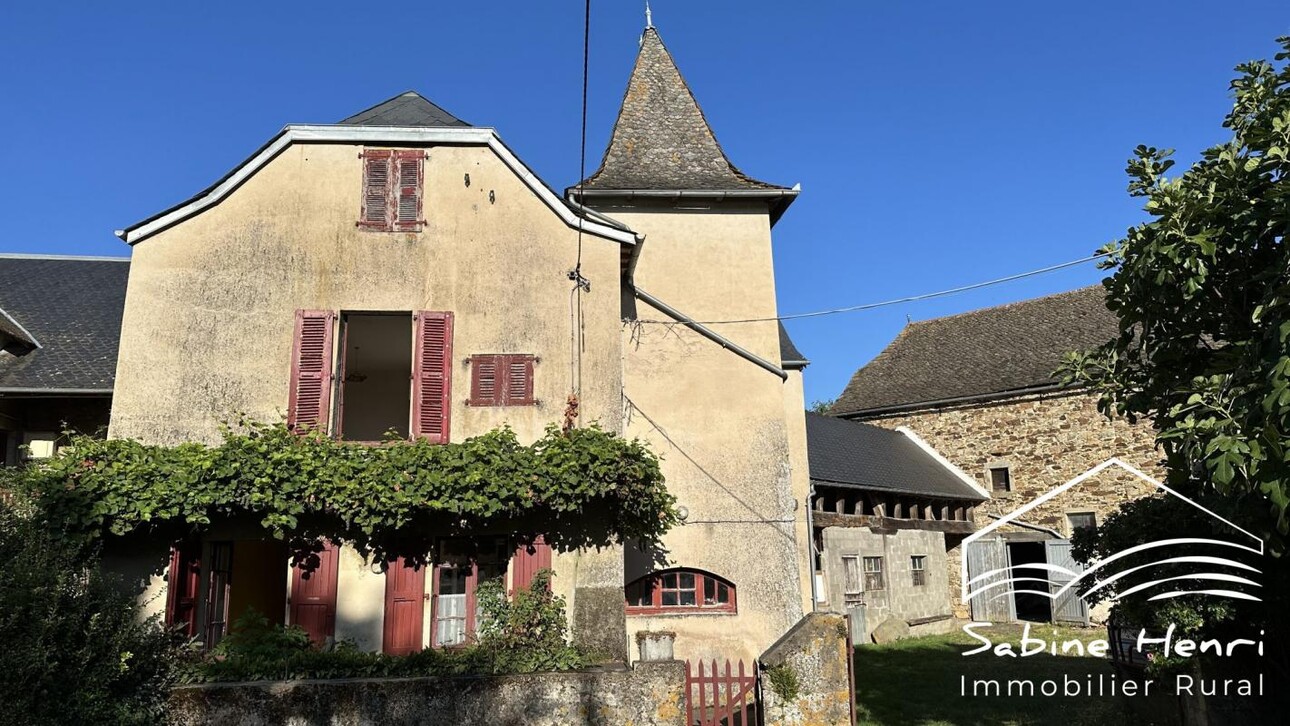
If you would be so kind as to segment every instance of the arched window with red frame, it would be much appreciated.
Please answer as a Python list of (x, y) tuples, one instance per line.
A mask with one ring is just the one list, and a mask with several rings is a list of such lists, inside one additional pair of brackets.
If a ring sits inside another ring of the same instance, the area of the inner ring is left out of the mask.
[(716, 612), (735, 613), (737, 605), (735, 585), (724, 578), (699, 570), (687, 568), (675, 568), (648, 574), (628, 584), (625, 588), (627, 615)]

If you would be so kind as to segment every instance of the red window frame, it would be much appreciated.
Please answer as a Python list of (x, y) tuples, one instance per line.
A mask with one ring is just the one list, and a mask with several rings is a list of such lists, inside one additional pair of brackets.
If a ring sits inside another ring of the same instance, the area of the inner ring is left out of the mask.
[[(737, 593), (735, 585), (728, 580), (708, 572), (691, 568), (673, 568), (644, 575), (625, 586), (626, 610), (628, 615), (718, 613), (737, 613)], [(725, 603), (718, 600), (723, 592), (727, 595)], [(705, 603), (709, 598), (711, 592), (712, 603)], [(685, 603), (687, 599), (693, 600), (693, 604)]]

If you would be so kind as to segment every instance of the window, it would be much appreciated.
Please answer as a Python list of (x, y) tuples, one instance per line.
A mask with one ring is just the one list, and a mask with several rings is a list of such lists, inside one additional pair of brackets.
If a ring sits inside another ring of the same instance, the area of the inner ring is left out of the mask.
[(471, 394), (469, 406), (518, 406), (535, 405), (533, 376), (534, 366), (538, 359), (534, 355), (522, 354), (479, 354), (471, 357)]
[(232, 573), (233, 542), (216, 542), (211, 544), (209, 578), (207, 585), (206, 607), (205, 648), (214, 648), (227, 632), (229, 622), (229, 601)]
[(862, 598), (863, 590), (860, 560), (858, 556), (845, 556), (841, 557), (843, 569), (843, 602), (848, 605), (860, 602)]
[(912, 585), (916, 587), (921, 587), (926, 584), (925, 577), (925, 571), (926, 557), (921, 555), (911, 556), (911, 575)]
[(628, 614), (635, 614), (703, 611), (716, 612), (736, 612), (735, 586), (722, 578), (698, 570), (674, 569), (647, 575), (628, 584), (625, 589)]
[[(415, 313), (336, 313), (332, 311), (299, 310), (296, 317), (287, 418), (288, 427), (297, 432), (315, 429), (355, 441), (380, 441), (391, 431), (401, 437), (423, 437), (435, 443), (447, 443), (449, 432), (453, 315), (448, 312), (423, 311)], [(341, 321), (338, 345), (332, 343), (338, 317)]]
[(425, 155), (423, 150), (364, 149), (363, 155), (363, 192), (359, 228), (373, 231), (419, 231), (423, 226), (422, 209), (423, 170)]
[(863, 557), (864, 587), (865, 591), (880, 591), (885, 589), (883, 570), (883, 557)]
[(995, 466), (988, 469), (989, 473), (992, 490), (996, 492), (1010, 492), (1012, 489), (1012, 484), (1009, 466)]
[(1096, 515), (1092, 512), (1067, 513), (1067, 517), (1070, 533), (1072, 534), (1079, 529), (1092, 528), (1096, 526)]

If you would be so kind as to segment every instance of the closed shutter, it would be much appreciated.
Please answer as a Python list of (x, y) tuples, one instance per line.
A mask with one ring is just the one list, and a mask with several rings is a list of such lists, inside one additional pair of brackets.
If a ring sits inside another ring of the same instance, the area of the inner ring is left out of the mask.
[(552, 551), (550, 546), (545, 543), (543, 538), (539, 536), (532, 545), (520, 545), (516, 550), (512, 558), (512, 592), (529, 589), (535, 575), (541, 570), (550, 568), (552, 564)]
[(470, 402), (472, 406), (494, 406), (501, 405), (499, 398), (502, 389), (499, 383), (498, 356), (490, 355), (472, 356), (472, 388)]
[(435, 443), (447, 443), (449, 438), (452, 338), (453, 313), (422, 311), (415, 315), (416, 334), (414, 343), (412, 432), (414, 437), (424, 437)]
[(310, 571), (299, 565), (293, 567), (290, 612), (291, 624), (303, 628), (317, 646), (324, 646), (330, 638), (334, 638), (338, 582), (339, 545), (327, 541), (317, 556), (319, 560), (317, 567)]
[(525, 355), (510, 355), (505, 357), (506, 374), (505, 404), (513, 406), (533, 404), (533, 356)]
[(470, 406), (511, 406), (534, 405), (533, 371), (536, 357), (526, 354), (483, 354), (471, 356), (472, 384)]
[(422, 567), (415, 567), (401, 557), (389, 564), (386, 574), (386, 581), (382, 652), (388, 655), (406, 655), (422, 649), (426, 570)]
[(423, 163), (425, 152), (418, 150), (404, 150), (396, 152), (397, 194), (394, 203), (394, 212), (395, 228), (400, 231), (414, 231), (420, 228), (422, 211)]
[(360, 227), (375, 229), (389, 229), (392, 218), (392, 211), (390, 207), (390, 193), (394, 165), (393, 152), (389, 150), (364, 150), (363, 155), (363, 168), (364, 172), (362, 209), (359, 223)]
[(297, 310), (287, 418), (290, 430), (301, 432), (314, 428), (326, 432), (329, 419), (330, 396), (332, 381), (332, 338), (335, 315), (332, 311), (313, 311)]

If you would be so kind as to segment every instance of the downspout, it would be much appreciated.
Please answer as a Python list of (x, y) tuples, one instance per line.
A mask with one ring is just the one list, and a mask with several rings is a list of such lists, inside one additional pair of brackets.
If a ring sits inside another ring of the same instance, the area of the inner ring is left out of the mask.
[(818, 607), (818, 591), (815, 567), (815, 543), (813, 521), (813, 504), (816, 494), (813, 482), (809, 488), (806, 503), (806, 515), (808, 531), (807, 549), (808, 553), (808, 572), (811, 594), (811, 612), (816, 612)]

